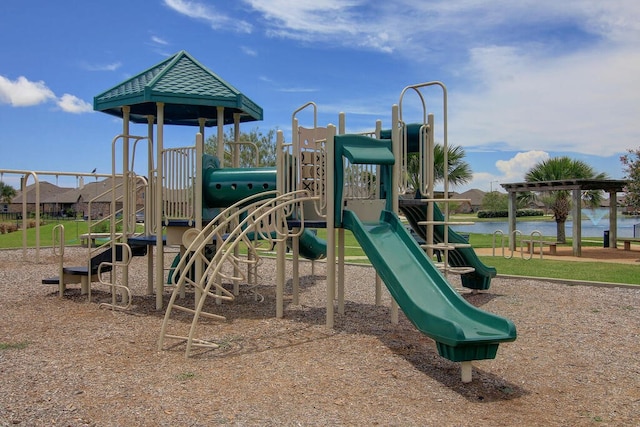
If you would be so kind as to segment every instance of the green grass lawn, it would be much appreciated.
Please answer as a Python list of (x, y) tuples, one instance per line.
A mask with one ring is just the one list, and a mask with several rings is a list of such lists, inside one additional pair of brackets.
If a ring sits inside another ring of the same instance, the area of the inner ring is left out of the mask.
[[(88, 232), (88, 222), (83, 220), (63, 219), (59, 220), (46, 220), (40, 227), (40, 245), (44, 247), (48, 246), (52, 246), (52, 231), (55, 226), (59, 224), (63, 224), (65, 231), (65, 243), (68, 245), (79, 245), (80, 243), (78, 236)], [(23, 233), (20, 229), (19, 231), (0, 235), (0, 249), (15, 248), (22, 248)], [(27, 247), (35, 247), (36, 235), (36, 228), (27, 228)]]
[[(499, 256), (480, 256), (481, 261), (487, 265), (496, 267), (498, 274), (563, 279), (591, 281), (610, 283), (620, 283), (640, 285), (640, 266), (636, 265), (616, 264), (600, 262), (580, 262), (577, 269), (575, 261), (540, 260), (535, 258), (528, 260), (516, 257), (509, 259)], [(351, 232), (345, 230), (345, 256), (363, 257), (364, 253)], [(475, 248), (492, 248), (493, 242), (493, 235), (488, 235), (471, 233), (469, 239), (471, 245)], [(602, 247), (602, 239), (595, 238), (583, 242), (583, 246), (595, 246)], [(353, 259), (348, 262), (363, 263), (368, 263), (368, 259)], [(318, 230), (318, 237), (326, 238), (326, 230)], [(571, 247), (573, 242), (569, 238), (565, 246)], [(556, 238), (549, 235), (549, 239)]]
[(507, 259), (501, 256), (480, 256), (481, 261), (487, 265), (495, 267), (499, 274), (508, 275), (539, 277), (580, 281), (586, 281), (640, 285), (640, 265), (617, 264), (602, 262), (587, 262), (563, 261), (534, 258), (527, 260), (517, 257)]
[[(65, 244), (71, 246), (80, 244), (79, 236), (88, 232), (88, 222), (83, 220), (65, 219), (58, 219), (54, 220), (45, 220), (40, 227), (40, 243), (41, 247), (48, 247), (52, 246), (52, 242), (53, 230), (56, 225), (60, 224), (64, 226)], [(5, 234), (0, 234), (0, 249), (22, 248), (23, 240), (22, 230)], [(33, 227), (27, 229), (27, 247), (35, 247), (36, 237), (36, 229)], [(141, 225), (138, 225), (137, 231), (142, 231)]]
[[(477, 213), (470, 213), (466, 214), (462, 213), (449, 214), (451, 215), (449, 217), (451, 221), (460, 222), (489, 222), (502, 221), (507, 222), (508, 218), (504, 217), (492, 218), (478, 218)], [(547, 221), (551, 222), (555, 221), (552, 215), (544, 215), (542, 216), (522, 216), (517, 217), (517, 222), (528, 221)]]
[[(518, 257), (507, 259), (501, 256), (483, 256), (479, 258), (487, 265), (497, 267), (498, 274), (591, 281), (640, 285), (639, 265), (616, 264), (603, 262), (580, 262), (578, 269), (575, 261), (542, 260), (535, 258), (528, 260), (524, 260)], [(65, 225), (65, 240), (67, 245), (79, 245), (78, 236), (87, 232), (87, 222), (70, 220), (54, 220), (41, 226), (41, 247), (51, 246), (53, 227), (59, 223)], [(368, 263), (364, 253), (350, 231), (345, 231), (345, 255), (348, 261), (358, 263)], [(0, 248), (22, 248), (22, 232), (15, 232), (7, 234), (0, 235)], [(491, 248), (493, 244), (493, 236), (471, 233), (469, 239), (471, 245), (476, 248)], [(35, 228), (27, 230), (27, 243), (29, 247), (35, 247)], [(583, 242), (583, 246), (602, 246), (602, 239), (591, 239)], [(326, 239), (326, 230), (321, 228), (318, 232), (319, 237)], [(566, 245), (571, 246), (570, 239)]]

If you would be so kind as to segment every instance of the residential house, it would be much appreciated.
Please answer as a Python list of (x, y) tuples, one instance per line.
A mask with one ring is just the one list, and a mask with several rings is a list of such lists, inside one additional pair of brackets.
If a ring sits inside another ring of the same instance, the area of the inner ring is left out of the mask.
[[(112, 179), (108, 178), (100, 181), (96, 180), (85, 184), (80, 180), (78, 188), (70, 188), (60, 187), (45, 181), (40, 181), (40, 214), (54, 217), (65, 216), (80, 217), (84, 218), (90, 215), (93, 220), (109, 215), (112, 201)], [(36, 196), (35, 183), (26, 187), (27, 212), (31, 215), (35, 212), (35, 202)], [(23, 194), (20, 190), (8, 208), (9, 212), (22, 213)], [(136, 209), (141, 209), (144, 205), (144, 191), (138, 191), (136, 197)], [(116, 210), (122, 209), (122, 190), (119, 186), (116, 190)], [(119, 182), (122, 178), (116, 178)]]

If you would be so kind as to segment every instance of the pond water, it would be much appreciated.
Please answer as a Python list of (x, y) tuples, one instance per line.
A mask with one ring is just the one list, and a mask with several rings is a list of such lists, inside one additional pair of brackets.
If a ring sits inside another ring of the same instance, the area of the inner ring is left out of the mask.
[[(609, 230), (609, 223), (608, 212), (603, 213), (597, 210), (596, 212), (584, 210), (583, 215), (588, 216), (588, 219), (583, 219), (581, 225), (583, 238), (594, 237), (603, 237), (605, 231)], [(478, 222), (472, 225), (462, 225), (460, 226), (452, 225), (452, 229), (458, 232), (476, 233), (485, 234), (491, 234), (500, 229), (506, 236), (509, 230), (507, 219), (500, 221)], [(527, 235), (534, 231), (538, 231), (544, 236), (556, 236), (556, 225), (555, 221), (516, 221), (516, 227), (522, 234)], [(640, 233), (640, 217), (632, 217), (619, 214), (617, 221), (617, 237), (634, 237), (634, 225), (636, 225), (636, 233)], [(568, 238), (572, 237), (573, 227), (573, 220), (568, 220), (565, 224), (565, 233)]]

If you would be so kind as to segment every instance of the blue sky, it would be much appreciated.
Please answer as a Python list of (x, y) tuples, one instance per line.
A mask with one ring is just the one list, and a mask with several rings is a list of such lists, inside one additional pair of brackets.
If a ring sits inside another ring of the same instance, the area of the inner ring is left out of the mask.
[[(105, 2), (3, 0), (0, 9), (0, 44), (3, 53), (0, 68), (0, 169), (23, 169), (45, 171), (111, 172), (111, 139), (121, 131), (121, 123), (110, 116), (92, 111), (93, 97), (183, 49), (264, 108), (264, 121), (242, 126), (245, 131), (257, 126), (262, 130), (281, 128), (290, 141), (291, 112), (309, 100), (318, 103), (321, 124), (336, 123), (338, 112), (347, 112), (347, 130), (358, 131), (374, 128), (376, 118), (389, 127), (391, 105), (398, 102), (401, 91), (407, 85), (436, 80), (446, 83), (449, 94), (449, 144), (463, 146), (474, 173), (474, 181), (455, 190), (498, 188), (500, 182), (521, 182), (525, 171), (543, 158), (566, 155), (583, 160), (614, 178), (623, 178), (619, 155), (640, 145), (640, 2), (633, 0), (492, 0), (368, 0), (191, 0), (112, 0)], [(165, 145), (178, 146), (192, 143), (195, 129), (182, 127), (166, 131)], [(407, 122), (422, 117), (411, 96), (404, 109)], [(428, 110), (440, 113), (440, 93), (427, 91)], [(58, 184), (73, 186), (76, 180), (60, 178)], [(4, 182), (16, 186), (15, 176), (3, 176)], [(147, 128), (133, 126), (132, 133), (145, 134)]]

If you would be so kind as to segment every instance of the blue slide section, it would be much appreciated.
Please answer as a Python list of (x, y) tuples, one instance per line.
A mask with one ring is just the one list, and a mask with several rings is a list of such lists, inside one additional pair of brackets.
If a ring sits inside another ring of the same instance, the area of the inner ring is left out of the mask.
[(470, 304), (456, 292), (411, 236), (395, 214), (389, 211), (383, 211), (379, 223), (362, 223), (352, 211), (343, 210), (343, 226), (351, 230), (392, 295), (409, 320), (423, 333), (436, 341), (438, 350), (441, 356), (456, 362), (495, 358), (499, 343), (516, 340), (516, 329), (514, 324), (509, 320), (477, 308)]

